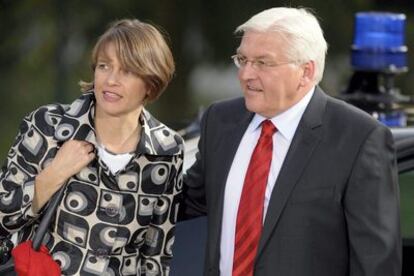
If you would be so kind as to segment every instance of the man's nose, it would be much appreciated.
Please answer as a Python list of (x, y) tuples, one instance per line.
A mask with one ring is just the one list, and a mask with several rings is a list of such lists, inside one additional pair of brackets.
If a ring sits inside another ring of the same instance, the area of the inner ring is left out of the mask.
[(239, 78), (242, 80), (246, 80), (255, 78), (257, 75), (257, 73), (254, 67), (253, 66), (252, 62), (247, 62), (244, 66), (240, 67), (239, 70), (238, 75), (239, 73)]

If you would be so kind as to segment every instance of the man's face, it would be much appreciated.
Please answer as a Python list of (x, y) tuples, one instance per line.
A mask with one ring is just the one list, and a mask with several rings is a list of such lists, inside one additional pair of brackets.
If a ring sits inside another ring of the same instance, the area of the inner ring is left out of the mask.
[[(244, 94), (246, 106), (248, 110), (269, 118), (281, 113), (289, 108), (299, 101), (308, 91), (303, 90), (302, 81), (304, 71), (303, 66), (295, 64), (285, 56), (284, 52), (287, 46), (286, 42), (279, 34), (272, 32), (261, 32), (247, 31), (244, 34), (240, 45), (237, 52), (238, 55), (250, 61), (256, 61), (256, 63), (248, 62), (239, 68), (238, 77)], [(271, 66), (263, 65), (263, 62)]]

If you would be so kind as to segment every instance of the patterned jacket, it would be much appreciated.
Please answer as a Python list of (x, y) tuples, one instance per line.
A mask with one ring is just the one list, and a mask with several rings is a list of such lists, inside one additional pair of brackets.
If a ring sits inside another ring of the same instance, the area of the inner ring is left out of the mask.
[[(169, 262), (172, 256), (171, 249), (174, 239), (174, 230), (182, 185), (183, 141), (181, 137), (154, 118), (144, 109), (140, 118), (142, 126), (142, 136), (134, 156), (124, 169), (114, 175), (98, 156), (90, 164), (68, 180), (64, 197), (58, 208), (55, 218), (44, 240), (54, 259), (60, 264), (63, 275), (169, 275)], [(70, 105), (55, 104), (43, 106), (29, 114), (23, 121), (16, 139), (8, 154), (6, 162), (0, 174), (0, 237), (19, 231), (19, 242), (32, 238), (45, 207), (35, 214), (32, 210), (35, 176), (52, 160), (60, 146), (69, 139), (86, 140), (96, 145), (94, 126), (95, 97), (92, 91), (84, 94)]]

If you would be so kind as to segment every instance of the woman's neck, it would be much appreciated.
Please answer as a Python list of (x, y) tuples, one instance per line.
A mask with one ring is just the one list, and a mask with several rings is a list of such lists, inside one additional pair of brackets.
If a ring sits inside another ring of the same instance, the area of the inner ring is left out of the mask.
[(118, 153), (123, 153), (135, 151), (140, 139), (141, 133), (141, 125), (139, 122), (139, 117), (141, 113), (142, 109), (141, 109), (135, 114), (131, 114), (127, 116), (118, 117), (110, 116), (101, 113), (97, 110), (95, 114), (95, 127), (96, 135), (98, 142), (111, 152)]

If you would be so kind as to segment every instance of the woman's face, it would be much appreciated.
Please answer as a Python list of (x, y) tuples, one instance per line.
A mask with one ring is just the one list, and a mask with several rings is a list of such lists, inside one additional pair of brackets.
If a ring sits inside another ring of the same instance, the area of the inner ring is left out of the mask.
[(143, 106), (144, 101), (149, 91), (143, 79), (122, 67), (118, 58), (117, 57), (114, 43), (108, 43), (98, 55), (97, 63), (94, 75), (94, 87), (96, 100), (97, 112), (102, 113), (106, 115), (118, 117), (125, 116), (139, 116)]

